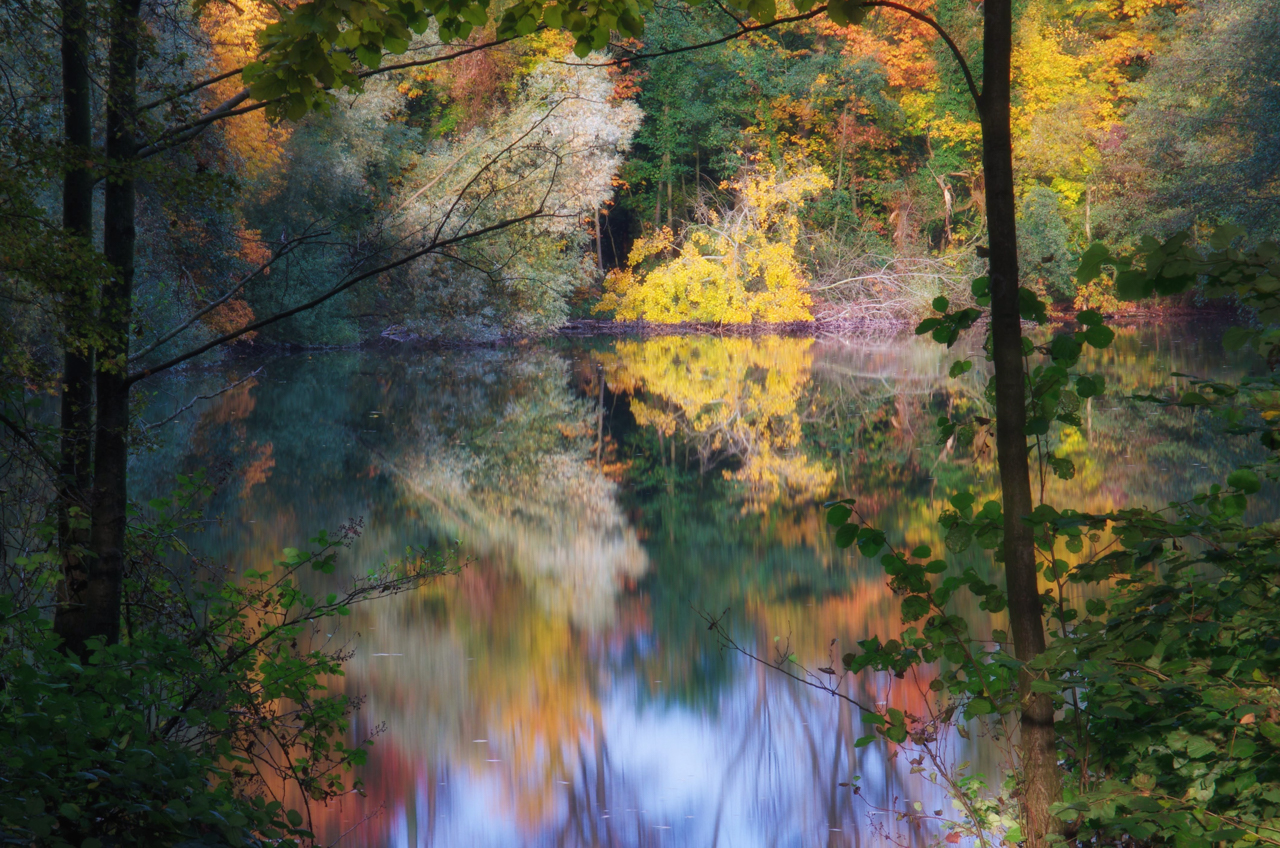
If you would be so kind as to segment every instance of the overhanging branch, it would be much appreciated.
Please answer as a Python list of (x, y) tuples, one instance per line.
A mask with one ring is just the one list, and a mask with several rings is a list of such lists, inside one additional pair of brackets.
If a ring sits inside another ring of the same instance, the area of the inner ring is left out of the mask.
[(395, 269), (428, 254), (522, 223), (547, 216), (541, 206), (534, 211), (443, 240), (436, 241), (401, 258), (384, 264), (342, 282), (320, 295), (307, 302), (251, 323), (240, 329), (225, 334), (156, 366), (149, 367), (129, 375), (125, 384), (130, 386), (138, 381), (171, 368), (242, 336), (297, 314), (314, 308), (363, 281)]

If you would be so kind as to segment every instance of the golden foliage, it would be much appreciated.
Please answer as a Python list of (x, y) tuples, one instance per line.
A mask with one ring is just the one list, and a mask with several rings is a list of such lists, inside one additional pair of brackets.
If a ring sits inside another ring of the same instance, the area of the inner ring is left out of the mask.
[[(854, 59), (873, 58), (886, 70), (889, 85), (895, 88), (920, 89), (936, 80), (937, 69), (933, 43), (936, 37), (934, 32), (927, 24), (893, 10), (886, 10), (877, 14), (864, 25), (840, 27), (824, 15), (816, 24), (818, 31), (825, 35), (835, 35), (843, 41), (842, 53)], [(933, 0), (905, 0), (905, 4), (919, 11), (936, 16)]]
[(633, 393), (631, 409), (640, 426), (652, 426), (668, 437), (678, 432), (694, 443), (706, 458), (736, 456), (741, 463), (737, 470), (724, 472), (726, 477), (742, 484), (745, 490), (744, 510), (761, 511), (773, 504), (811, 501), (825, 495), (834, 482), (835, 472), (803, 453), (800, 406), (811, 375), (813, 339), (770, 336), (756, 339), (676, 336), (618, 343), (613, 353), (600, 356), (611, 391)]
[(1101, 276), (1093, 280), (1078, 285), (1073, 305), (1077, 310), (1092, 309), (1107, 313), (1123, 311), (1123, 306), (1115, 295), (1113, 283)]
[[(595, 311), (612, 311), (621, 320), (643, 319), (663, 323), (687, 321), (730, 323), (812, 321), (807, 281), (795, 252), (801, 229), (797, 213), (806, 198), (831, 187), (831, 180), (815, 165), (784, 177), (773, 164), (764, 163), (733, 184), (738, 197), (738, 207), (721, 215), (713, 212), (705, 224), (690, 226), (679, 240), (668, 227), (636, 242), (625, 269), (612, 271), (605, 281), (606, 292)], [(650, 259), (669, 256), (646, 270)]]
[[(203, 10), (200, 23), (212, 46), (212, 60), (214, 75), (226, 73), (243, 67), (256, 59), (260, 51), (256, 36), (278, 17), (273, 3), (262, 0), (243, 0), (235, 3), (228, 2), (208, 3)], [(224, 140), (233, 156), (240, 160), (244, 177), (252, 178), (267, 172), (279, 164), (290, 131), (287, 125), (270, 123), (264, 110), (258, 110), (221, 123)], [(235, 95), (244, 85), (238, 73), (209, 87), (213, 103), (219, 103)]]

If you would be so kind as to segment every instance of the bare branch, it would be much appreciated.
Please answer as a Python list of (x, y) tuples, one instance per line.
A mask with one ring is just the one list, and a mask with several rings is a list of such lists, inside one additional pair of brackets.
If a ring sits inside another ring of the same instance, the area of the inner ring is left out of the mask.
[(534, 211), (495, 223), (477, 230), (440, 241), (436, 241), (401, 258), (384, 264), (342, 282), (320, 295), (302, 304), (253, 322), (238, 330), (232, 331), (158, 365), (143, 369), (128, 376), (125, 385), (129, 385), (196, 357), (214, 348), (291, 316), (316, 307), (362, 281), (402, 266), (423, 256), (512, 226), (546, 216), (540, 207)]
[[(156, 140), (140, 149), (134, 158), (139, 159), (148, 158), (190, 140), (203, 132), (212, 123), (260, 110), (284, 98), (275, 98), (256, 102), (248, 106), (236, 108), (250, 97), (250, 90), (246, 87), (204, 115), (190, 122), (164, 131)], [(367, 69), (356, 74), (361, 80), (390, 72), (431, 65), (511, 42), (523, 36), (513, 36), (460, 49), (444, 55), (383, 66), (376, 69)], [(193, 91), (218, 80), (228, 78), (233, 72), (197, 85)]]
[(146, 431), (163, 426), (175, 420), (184, 413), (194, 407), (196, 403), (202, 400), (210, 400), (234, 389), (254, 378), (261, 372), (262, 366), (243, 378), (227, 385), (217, 391), (210, 394), (197, 396), (184, 406), (163, 420), (149, 424), (143, 424), (142, 429)]
[(34, 439), (27, 430), (4, 414), (0, 412), (0, 422), (12, 432), (14, 436), (31, 448), (35, 455), (45, 463), (55, 474), (59, 465)]
[[(663, 57), (719, 45), (754, 33), (786, 24), (812, 19), (827, 11), (828, 5), (822, 4), (805, 13), (778, 18), (766, 23), (745, 25), (734, 16), (730, 15), (738, 25), (738, 30), (723, 37), (691, 45), (648, 53), (636, 53), (626, 58), (600, 63), (565, 62), (565, 64), (581, 64), (594, 67), (610, 67), (624, 65), (630, 62)], [(929, 26), (936, 31), (946, 44), (959, 64), (976, 108), (980, 108), (981, 96), (966, 60), (956, 44), (942, 26), (931, 17), (893, 0), (863, 0), (863, 7), (881, 7), (897, 10)]]
[(812, 19), (825, 12), (828, 7), (824, 3), (805, 13), (778, 18), (766, 23), (750, 25), (740, 25), (740, 29), (723, 37), (691, 45), (648, 53), (635, 53), (626, 58), (597, 63), (565, 61), (560, 64), (590, 67), (613, 67), (626, 65), (631, 62), (663, 57), (706, 48), (729, 42), (753, 33), (770, 29), (783, 25)]
[(328, 232), (300, 236), (287, 242), (275, 251), (269, 260), (244, 277), (225, 293), (189, 318), (186, 322), (160, 337), (144, 350), (128, 358), (130, 362), (136, 361), (151, 353), (186, 330), (201, 318), (230, 299), (246, 285), (269, 268), (277, 261), (289, 253), (304, 241), (322, 237)]
[(138, 107), (140, 111), (147, 111), (198, 91), (209, 86), (228, 79), (243, 72), (244, 67), (238, 67), (226, 72), (193, 84), (185, 88), (159, 99), (151, 101)]
[(982, 97), (967, 62), (959, 48), (942, 26), (933, 18), (910, 7), (891, 0), (863, 0), (863, 6), (890, 8), (903, 13), (933, 28), (945, 42), (960, 66), (976, 109), (981, 112)]

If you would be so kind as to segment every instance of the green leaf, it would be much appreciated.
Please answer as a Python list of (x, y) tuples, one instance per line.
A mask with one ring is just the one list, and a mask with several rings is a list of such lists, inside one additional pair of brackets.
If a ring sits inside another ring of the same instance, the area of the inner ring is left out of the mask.
[[(528, 35), (536, 30), (538, 25), (538, 19), (532, 15), (526, 15), (518, 20), (515, 27), (517, 34), (523, 36)], [(575, 45), (575, 53), (577, 51)]]
[(903, 623), (910, 623), (918, 620), (926, 616), (930, 611), (929, 601), (925, 597), (917, 595), (910, 595), (905, 598), (901, 605), (901, 615)]
[(1214, 743), (1199, 735), (1191, 737), (1188, 741), (1186, 748), (1186, 752), (1189, 757), (1193, 759), (1200, 759), (1210, 755), (1217, 751), (1217, 747)]
[(1081, 284), (1088, 283), (1098, 276), (1104, 264), (1110, 264), (1111, 254), (1109, 248), (1103, 243), (1095, 242), (1081, 255), (1076, 275), (1076, 281)]
[(1130, 270), (1119, 273), (1116, 278), (1116, 295), (1118, 299), (1126, 301), (1136, 301), (1144, 299), (1150, 295), (1152, 287), (1145, 273), (1141, 271), (1134, 271)]
[(1242, 491), (1247, 494), (1253, 494), (1259, 491), (1261, 487), (1260, 479), (1256, 473), (1247, 469), (1238, 469), (1230, 474), (1227, 479), (1228, 486)]
[(826, 515), (826, 520), (829, 525), (834, 527), (838, 527), (846, 523), (852, 515), (852, 510), (849, 506), (842, 504), (838, 504), (829, 508)]
[(995, 713), (996, 709), (990, 700), (986, 698), (980, 697), (971, 700), (966, 707), (965, 712), (968, 717), (976, 717)]
[(1105, 391), (1105, 380), (1102, 376), (1098, 375), (1091, 376), (1087, 375), (1079, 375), (1076, 381), (1076, 394), (1083, 399), (1087, 399), (1091, 397), (1100, 396)]
[(972, 361), (968, 360), (958, 360), (952, 364), (949, 370), (949, 377), (954, 378), (959, 377), (972, 369), (973, 365)]
[(1089, 344), (1095, 348), (1102, 349), (1108, 347), (1114, 339), (1115, 335), (1114, 331), (1104, 325), (1100, 325), (1089, 326), (1084, 332), (1085, 339)]
[(1258, 331), (1242, 327), (1233, 326), (1224, 333), (1222, 340), (1224, 348), (1228, 351), (1236, 351), (1242, 349), (1260, 335)]
[(949, 304), (949, 300), (944, 296), (937, 296), (932, 302), (932, 308), (938, 312), (944, 313), (948, 310)]
[(837, 529), (834, 540), (837, 547), (844, 549), (850, 547), (858, 540), (860, 527), (855, 524), (844, 524)]

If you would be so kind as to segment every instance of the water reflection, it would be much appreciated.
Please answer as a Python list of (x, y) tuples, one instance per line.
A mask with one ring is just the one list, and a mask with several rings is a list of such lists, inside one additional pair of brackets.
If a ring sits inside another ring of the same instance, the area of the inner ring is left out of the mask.
[[(353, 573), (406, 545), (460, 545), (473, 563), (460, 574), (399, 598), (355, 610), (350, 633), (354, 654), (341, 686), (364, 699), (358, 730), (381, 730), (364, 776), (368, 795), (321, 811), (322, 831), (359, 846), (853, 845), (919, 841), (932, 828), (875, 809), (950, 813), (950, 802), (887, 743), (853, 748), (863, 729), (856, 711), (716, 648), (694, 610), (729, 611), (736, 638), (768, 652), (780, 636), (812, 667), (869, 633), (897, 634), (897, 604), (875, 566), (833, 549), (819, 503), (834, 493), (853, 494), (871, 518), (905, 543), (941, 545), (934, 517), (958, 488), (994, 493), (991, 452), (936, 443), (935, 418), (982, 404), (982, 373), (947, 380), (956, 353), (910, 337), (851, 340), (679, 337), (579, 346), (428, 353), (342, 352), (269, 360), (257, 380), (223, 396), (161, 449), (139, 458), (135, 481), (145, 491), (179, 468), (209, 467), (224, 481), (212, 511), (226, 517), (199, 541), (209, 553), (255, 567), (319, 529), (363, 516), (366, 533), (344, 558)], [(1077, 463), (1076, 478), (1047, 484), (1049, 500), (1095, 508), (1161, 503), (1224, 476), (1240, 451), (1189, 410), (1154, 411), (1122, 397), (1171, 385), (1170, 371), (1236, 377), (1243, 366), (1224, 359), (1214, 336), (1173, 328), (1122, 331), (1114, 348), (1095, 360), (1110, 388), (1059, 447)], [(926, 679), (850, 681), (850, 695), (920, 712)], [(993, 745), (955, 739), (950, 755), (994, 774), (1001, 752)], [(190, 379), (154, 399), (157, 412), (203, 390)], [(862, 796), (840, 785), (861, 776)]]

